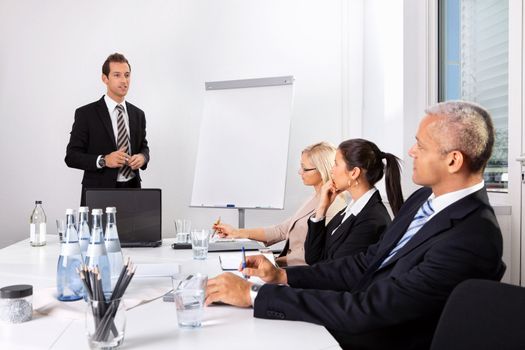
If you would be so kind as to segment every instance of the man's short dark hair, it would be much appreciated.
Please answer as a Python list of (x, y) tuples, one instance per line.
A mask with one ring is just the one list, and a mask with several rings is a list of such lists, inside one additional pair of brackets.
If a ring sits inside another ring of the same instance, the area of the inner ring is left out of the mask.
[(110, 70), (110, 64), (111, 62), (120, 63), (126, 63), (130, 69), (131, 70), (130, 64), (129, 63), (125, 56), (119, 53), (114, 53), (110, 55), (109, 55), (104, 63), (102, 67), (102, 73), (107, 77), (109, 76)]

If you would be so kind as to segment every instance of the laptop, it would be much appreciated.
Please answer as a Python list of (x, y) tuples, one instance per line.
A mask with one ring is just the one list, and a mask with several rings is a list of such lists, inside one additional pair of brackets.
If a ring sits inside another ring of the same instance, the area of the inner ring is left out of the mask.
[[(161, 189), (88, 189), (86, 192), (86, 204), (91, 210), (95, 208), (100, 208), (105, 211), (105, 207), (116, 207), (117, 212), (116, 219), (120, 242), (122, 247), (156, 247), (162, 245), (162, 240)], [(106, 215), (103, 215), (103, 227), (105, 228)]]

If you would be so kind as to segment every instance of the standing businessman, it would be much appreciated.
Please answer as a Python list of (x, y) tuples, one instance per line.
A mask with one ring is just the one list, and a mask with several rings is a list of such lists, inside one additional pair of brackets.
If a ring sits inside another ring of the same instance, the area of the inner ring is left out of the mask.
[(456, 101), (442, 103), (428, 109), (426, 117), (420, 122), (415, 144), (408, 153), (414, 159), (412, 180), (423, 187), (408, 198), (377, 244), (371, 245), (365, 253), (311, 266), (278, 269), (261, 256), (249, 256), (244, 274), (260, 276), (268, 284), (257, 286), (232, 274), (223, 274), (208, 282), (207, 304), (218, 301), (245, 307), (254, 306), (254, 317), (304, 321), (323, 325), (333, 334), (343, 348), (356, 349), (428, 349), (440, 314), (451, 291), (462, 281), (472, 278), (500, 280), (503, 273), (501, 232), (489, 201), (483, 179), (483, 171), (490, 157), (494, 141), (494, 129), (490, 116), (483, 108), (467, 102)]
[(75, 118), (66, 152), (65, 162), (69, 167), (84, 170), (84, 174), (82, 182), (81, 205), (85, 205), (85, 195), (86, 189), (95, 188), (141, 188), (139, 169), (145, 170), (150, 159), (148, 144), (146, 137), (146, 123), (144, 111), (124, 100), (129, 88), (131, 70), (128, 61), (122, 54), (114, 53), (107, 58), (102, 67), (102, 80), (107, 87), (107, 92), (100, 100), (78, 108), (75, 113)]

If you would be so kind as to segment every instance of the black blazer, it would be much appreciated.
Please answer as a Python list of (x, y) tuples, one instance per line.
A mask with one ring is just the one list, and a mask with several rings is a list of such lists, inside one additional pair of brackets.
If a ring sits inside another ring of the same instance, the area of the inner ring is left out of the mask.
[[(65, 162), (69, 167), (84, 170), (82, 183), (84, 188), (115, 188), (118, 174), (118, 168), (107, 168), (97, 169), (96, 162), (99, 155), (106, 155), (117, 150), (117, 146), (110, 117), (106, 103), (103, 96), (101, 99), (77, 109), (75, 113), (75, 118), (66, 152)], [(131, 154), (142, 153), (147, 160), (141, 169), (145, 170), (150, 158), (148, 144), (146, 137), (146, 122), (144, 112), (126, 101), (126, 107), (129, 120)], [(139, 171), (135, 169), (135, 174), (140, 182)]]
[(366, 252), (353, 256), (311, 266), (287, 268), (288, 283), (292, 287), (269, 284), (262, 286), (255, 300), (254, 317), (307, 321), (325, 326), (345, 348), (360, 349), (428, 349), (439, 317), (447, 298), (456, 285), (469, 278), (488, 279), (499, 279), (502, 262), (502, 235), (492, 208), (489, 203), (486, 189), (482, 189), (454, 203), (431, 218), (409, 242), (389, 261), (380, 269), (380, 264), (403, 235), (417, 211), (431, 193), (430, 189), (424, 188), (415, 192), (405, 203), (378, 243), (370, 246)]
[[(382, 201), (379, 191), (376, 191), (369, 200), (357, 216), (352, 215), (345, 221), (341, 224), (344, 217), (346, 208), (342, 209), (326, 226), (324, 219), (317, 222), (308, 221), (308, 231), (304, 245), (306, 263), (310, 265), (323, 261), (332, 260), (341, 257), (353, 255), (366, 250), (369, 245), (376, 243), (387, 226), (391, 221), (390, 217)], [(333, 229), (337, 229), (332, 236)]]

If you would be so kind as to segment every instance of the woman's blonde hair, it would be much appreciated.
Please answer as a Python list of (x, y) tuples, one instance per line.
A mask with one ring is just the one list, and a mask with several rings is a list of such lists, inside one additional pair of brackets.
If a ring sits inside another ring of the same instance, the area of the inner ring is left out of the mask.
[(321, 142), (314, 144), (307, 147), (301, 153), (306, 155), (315, 167), (319, 172), (321, 176), (324, 184), (325, 183), (331, 180), (331, 170), (335, 162), (336, 147), (328, 142)]

